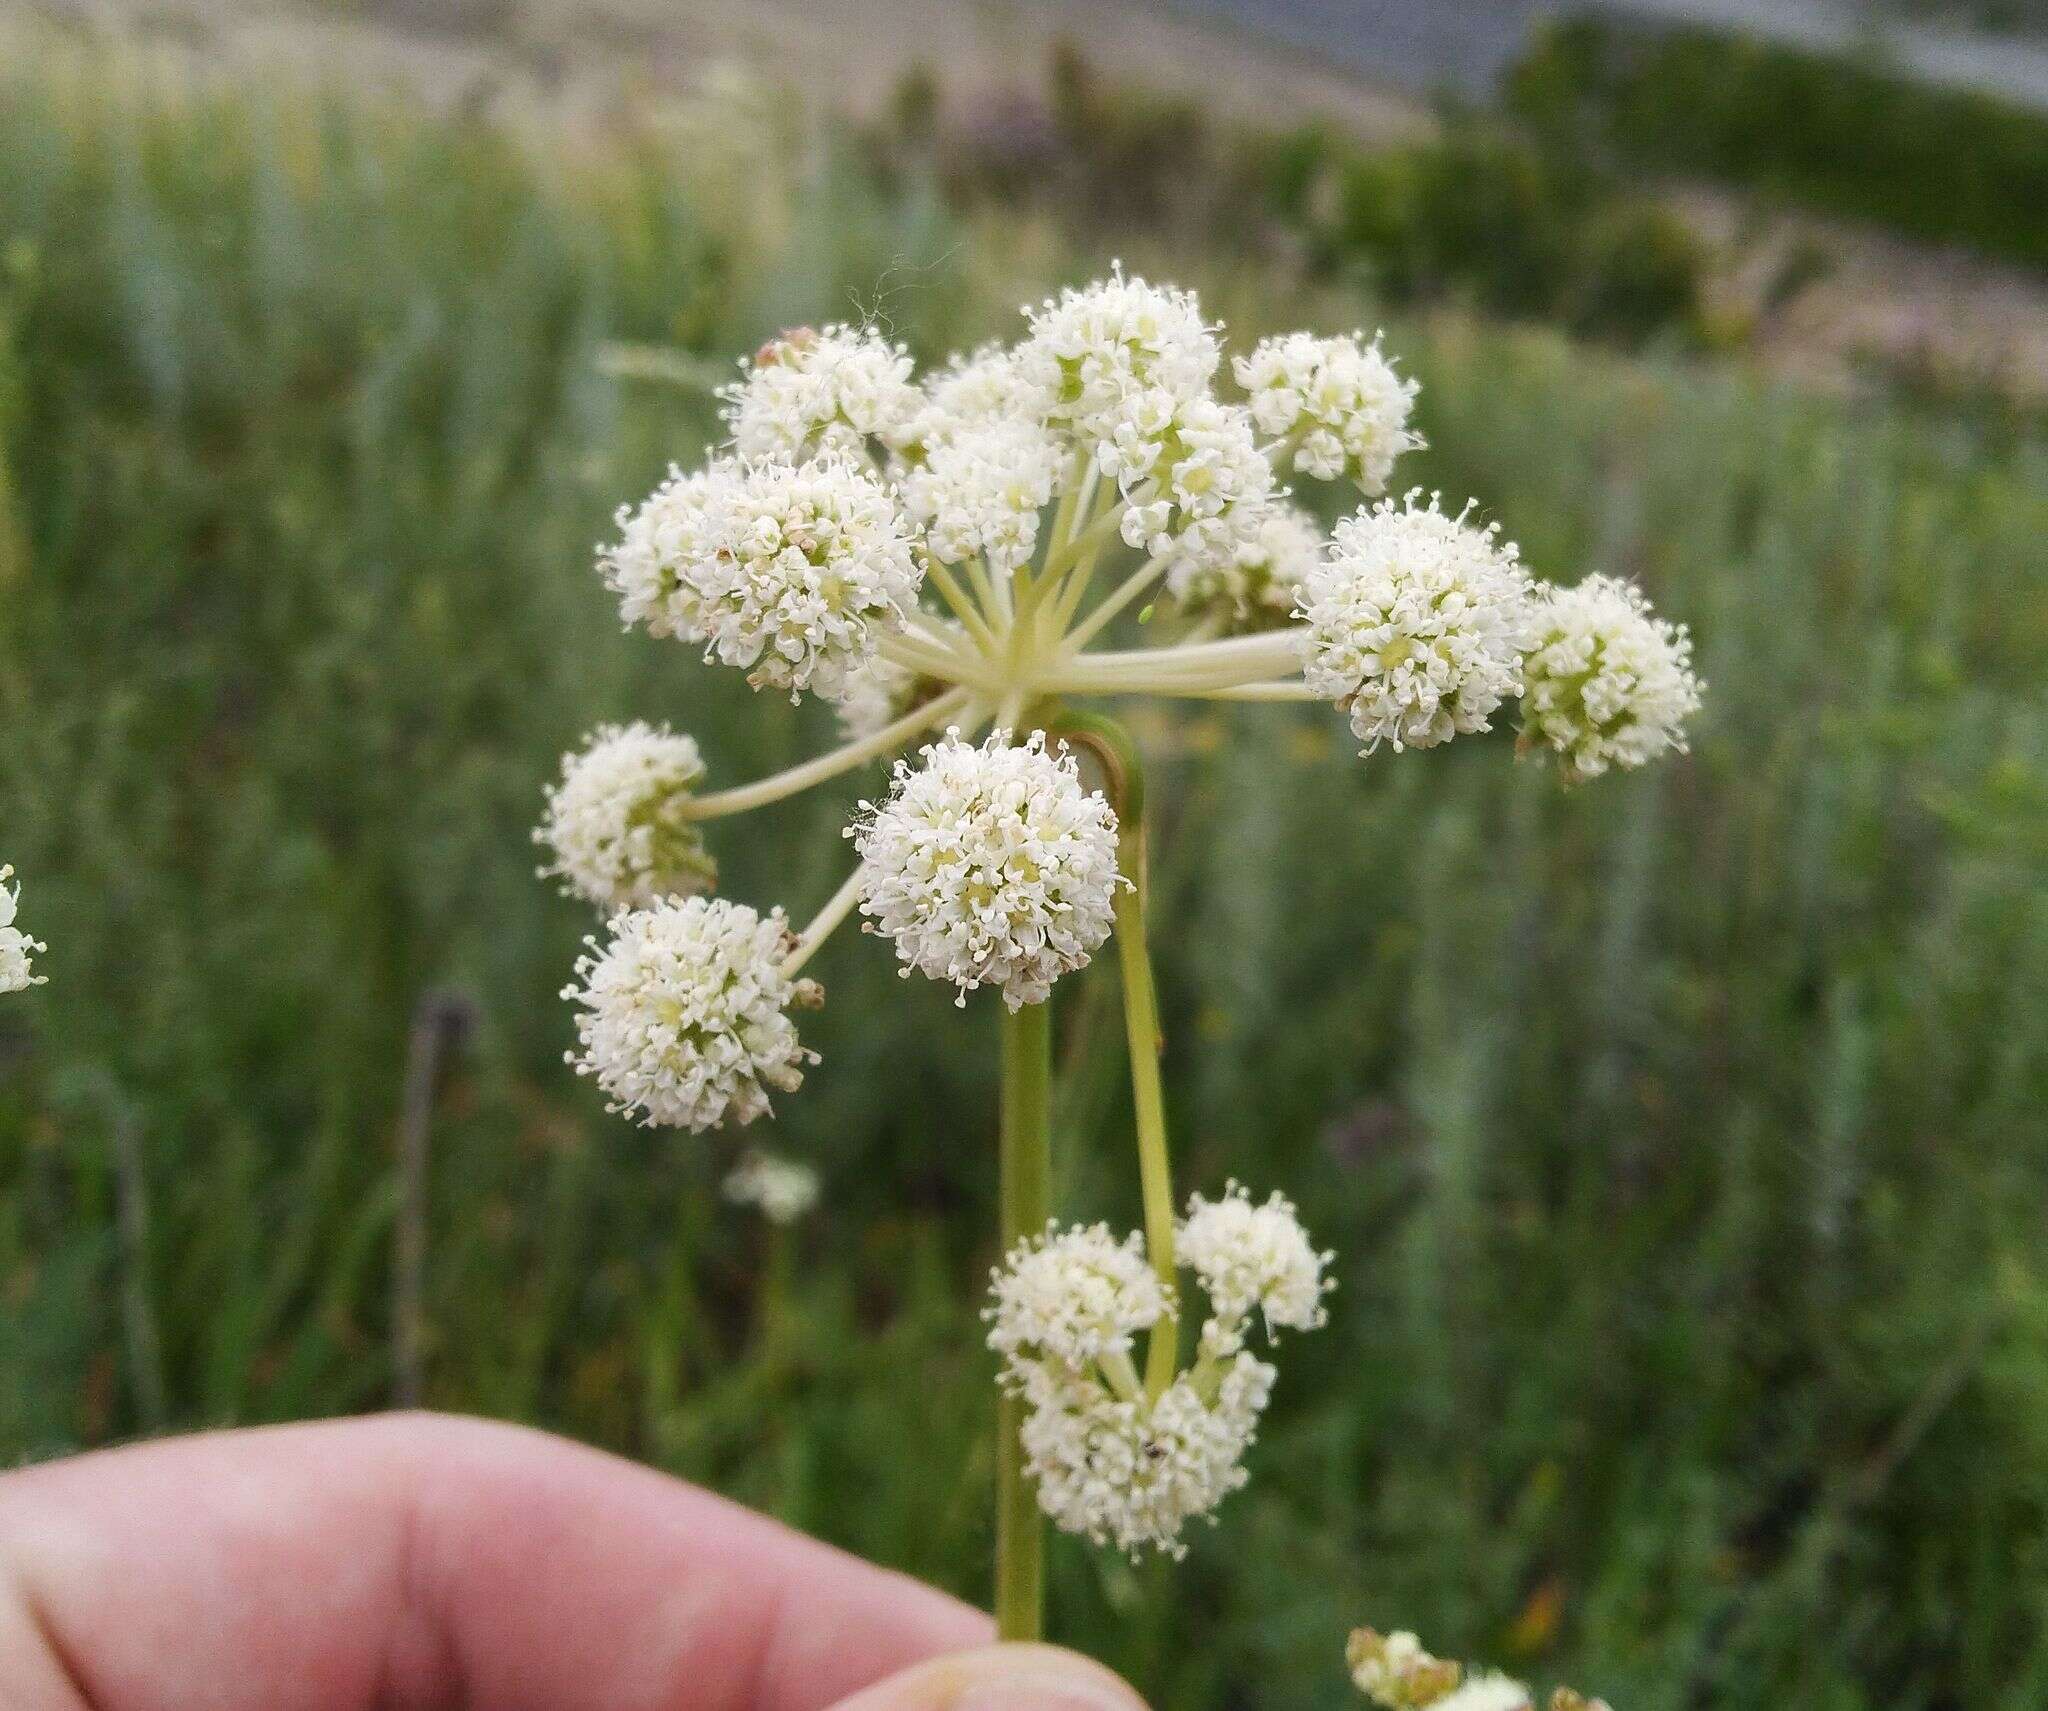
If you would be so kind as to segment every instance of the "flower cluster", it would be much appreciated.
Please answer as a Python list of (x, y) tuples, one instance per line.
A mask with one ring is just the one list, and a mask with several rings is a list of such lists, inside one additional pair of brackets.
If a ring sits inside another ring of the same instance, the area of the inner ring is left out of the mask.
[(799, 327), (762, 346), (740, 380), (719, 392), (735, 450), (742, 459), (797, 463), (822, 455), (858, 459), (868, 454), (872, 440), (891, 445), (908, 429), (923, 400), (911, 381), (912, 361), (906, 350), (870, 329), (838, 325), (819, 331)]
[(706, 771), (695, 740), (643, 722), (598, 727), (581, 752), (564, 755), (560, 782), (548, 793), (546, 818), (534, 837), (553, 851), (554, 861), (540, 872), (562, 878), (565, 889), (607, 910), (651, 904), (664, 897), (688, 895), (711, 888), (717, 869), (689, 812), (690, 797)]
[(1019, 375), (1036, 393), (1036, 405), (1045, 420), (1067, 430), (1089, 449), (1115, 445), (1128, 435), (1134, 422), (1169, 419), (1175, 407), (1204, 399), (1222, 356), (1215, 332), (1204, 320), (1193, 293), (1156, 287), (1116, 269), (1110, 279), (1067, 291), (1029, 314), (1029, 334), (1016, 350)]
[(780, 910), (765, 916), (733, 902), (695, 897), (613, 915), (604, 946), (593, 938), (575, 970), (583, 985), (566, 987), (563, 996), (581, 1007), (575, 1021), (582, 1051), (568, 1055), (573, 1068), (596, 1079), (614, 1112), (637, 1115), (642, 1122), (699, 1130), (752, 1121), (770, 1109), (769, 1090), (792, 1091), (801, 1084), (803, 1065), (816, 1059), (800, 1045), (787, 1008), (818, 1001), (814, 983), (793, 980), (783, 966), (793, 943)]
[(1397, 749), (1434, 747), (1457, 735), (1486, 730), (1499, 703), (1522, 688), (1522, 655), (1531, 638), (1534, 595), (1513, 543), (1501, 543), (1495, 525), (1477, 526), (1441, 510), (1436, 495), (1424, 506), (1412, 492), (1401, 505), (1386, 499), (1336, 526), (1329, 554), (1305, 578), (1299, 610), (1306, 623), (1304, 674), (1309, 687), (1338, 701), (1369, 753), (1385, 741)]
[(785, 1227), (798, 1221), (816, 1205), (821, 1191), (817, 1173), (806, 1165), (754, 1147), (745, 1153), (723, 1180), (723, 1194), (733, 1204), (755, 1207), (769, 1223)]
[(905, 968), (957, 986), (961, 996), (985, 984), (997, 987), (1011, 1010), (1045, 999), (1055, 978), (1085, 965), (1110, 931), (1118, 872), (1115, 816), (1101, 792), (1084, 792), (1072, 756), (1048, 752), (1042, 732), (1015, 746), (1001, 730), (976, 747), (951, 729), (944, 740), (924, 747), (919, 768), (898, 762), (891, 795), (879, 805), (865, 801), (849, 832), (863, 860), (860, 907), (875, 931), (893, 940)]
[(943, 563), (954, 564), (981, 554), (992, 568), (1008, 573), (1029, 561), (1036, 550), (1040, 511), (1051, 501), (1063, 459), (1050, 435), (1029, 420), (996, 415), (987, 421), (931, 439), (921, 462), (906, 474), (902, 489), (905, 506), (924, 530), (929, 551)]
[(1368, 496), (1384, 491), (1397, 456), (1423, 443), (1407, 426), (1418, 384), (1400, 377), (1375, 340), (1368, 344), (1361, 333), (1327, 339), (1299, 332), (1265, 340), (1233, 364), (1236, 379), (1249, 395), (1251, 411), (1261, 431), (1281, 438), (1291, 450), (1294, 469), (1320, 480), (1334, 480), (1348, 475)]
[[(1384, 1635), (1370, 1628), (1359, 1628), (1349, 1636), (1346, 1655), (1354, 1683), (1374, 1704), (1391, 1711), (1533, 1711), (1535, 1699), (1527, 1686), (1503, 1674), (1486, 1670), (1468, 1675), (1462, 1665), (1430, 1656), (1413, 1633), (1402, 1631)], [(1610, 1711), (1604, 1701), (1589, 1698), (1562, 1686), (1548, 1700), (1549, 1711)]]
[(46, 950), (46, 946), (30, 937), (14, 925), (19, 897), (19, 884), (10, 891), (5, 883), (13, 876), (12, 866), (0, 865), (0, 993), (13, 993), (44, 982), (46, 978), (32, 973), (30, 957)]
[(1320, 557), (1324, 541), (1313, 520), (1297, 506), (1283, 499), (1258, 508), (1255, 527), (1228, 551), (1180, 560), (1169, 570), (1165, 585), (1169, 596), (1184, 614), (1212, 619), (1219, 628), (1262, 629), (1285, 625), (1292, 619), (1306, 578)]
[(882, 636), (901, 629), (917, 600), (919, 580), (911, 526), (892, 490), (848, 460), (825, 458), (803, 464), (719, 463), (691, 476), (677, 474), (636, 510), (620, 514), (621, 539), (601, 556), (601, 566), (628, 622), (645, 621), (653, 633), (678, 635), (703, 644), (708, 658), (747, 668), (753, 685), (834, 696), (873, 655)]
[(1573, 588), (1548, 590), (1536, 613), (1533, 645), (1524, 663), (1523, 740), (1555, 751), (1568, 778), (1579, 780), (1600, 776), (1612, 767), (1635, 768), (1671, 750), (1684, 751), (1683, 722), (1701, 706), (1701, 685), (1691, 669), (1691, 643), (1687, 631), (1655, 616), (1634, 584), (1594, 575)]
[(1219, 1202), (1195, 1196), (1179, 1229), (1181, 1255), (1210, 1300), (1195, 1363), (1156, 1387), (1141, 1380), (1132, 1352), (1141, 1332), (1173, 1332), (1177, 1294), (1150, 1268), (1139, 1236), (1117, 1240), (1104, 1225), (1046, 1232), (1017, 1246), (994, 1273), (988, 1342), (1003, 1362), (1003, 1382), (1025, 1404), (1022, 1445), (1042, 1510), (1061, 1528), (1132, 1553), (1151, 1547), (1179, 1556), (1186, 1523), (1207, 1516), (1246, 1479), (1243, 1461), (1272, 1390), (1276, 1371), (1245, 1347), (1252, 1319), (1259, 1316), (1270, 1334), (1322, 1324), (1326, 1256), (1313, 1250), (1284, 1197), (1256, 1207), (1234, 1183)]

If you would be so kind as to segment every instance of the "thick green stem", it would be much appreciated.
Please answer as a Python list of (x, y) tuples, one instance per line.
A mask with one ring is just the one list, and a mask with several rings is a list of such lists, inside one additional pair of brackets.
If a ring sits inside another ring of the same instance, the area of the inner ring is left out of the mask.
[[(1043, 1231), (1050, 1216), (1050, 1150), (1051, 1017), (1049, 1001), (1005, 1013), (1002, 1024), (1000, 1207), (1002, 1242), (1006, 1254), (1020, 1241)], [(999, 1403), (997, 1451), (997, 1534), (994, 1602), (998, 1636), (1002, 1640), (1037, 1640), (1043, 1632), (1044, 1572), (1044, 1531), (1035, 1493), (1025, 1471), (1021, 1432), (1024, 1409), (1021, 1399), (1005, 1394)]]

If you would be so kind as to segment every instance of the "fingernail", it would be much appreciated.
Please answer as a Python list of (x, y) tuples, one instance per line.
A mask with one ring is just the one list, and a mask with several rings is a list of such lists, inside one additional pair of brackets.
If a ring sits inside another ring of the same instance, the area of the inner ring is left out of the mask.
[(1007, 1644), (935, 1658), (877, 1684), (841, 1703), (837, 1711), (1146, 1711), (1136, 1694), (1121, 1680), (1093, 1661), (1061, 1648), (1043, 1645)]
[(1026, 1655), (993, 1659), (985, 1674), (971, 1682), (948, 1711), (1143, 1711), (1139, 1700), (1129, 1688), (1103, 1668), (1077, 1655), (1052, 1648), (1014, 1646), (998, 1649)]

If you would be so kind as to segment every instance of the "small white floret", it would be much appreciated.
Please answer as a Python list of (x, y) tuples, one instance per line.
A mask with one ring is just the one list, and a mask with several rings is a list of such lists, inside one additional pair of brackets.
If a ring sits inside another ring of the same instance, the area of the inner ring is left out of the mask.
[(650, 904), (663, 897), (689, 895), (711, 888), (717, 869), (689, 812), (690, 798), (706, 772), (698, 746), (691, 737), (641, 722), (597, 727), (582, 751), (564, 754), (561, 781), (548, 792), (546, 818), (534, 835), (555, 857), (541, 873), (561, 877), (566, 889), (607, 910)]
[(870, 329), (838, 325), (819, 331), (800, 327), (764, 345), (745, 369), (743, 379), (719, 391), (736, 453), (745, 460), (799, 463), (818, 456), (859, 458), (868, 454), (870, 441), (893, 445), (922, 407), (923, 396), (911, 381), (912, 361), (906, 348)]
[(1425, 507), (1412, 492), (1400, 506), (1386, 499), (1338, 524), (1327, 555), (1305, 579), (1299, 611), (1305, 620), (1304, 677), (1311, 690), (1337, 701), (1369, 753), (1383, 741), (1399, 749), (1431, 747), (1464, 733), (1484, 731), (1502, 701), (1522, 689), (1521, 656), (1532, 635), (1533, 590), (1513, 543), (1502, 543), (1492, 525), (1483, 528), (1442, 512), (1434, 495)]
[(1274, 437), (1293, 437), (1292, 468), (1323, 481), (1347, 476), (1371, 496), (1383, 492), (1398, 455), (1423, 443), (1407, 426), (1417, 384), (1399, 376), (1375, 339), (1368, 343), (1361, 332), (1327, 339), (1301, 332), (1264, 340), (1247, 356), (1234, 360), (1234, 372), (1262, 432)]
[(969, 992), (985, 984), (997, 987), (1011, 1010), (1045, 999), (1057, 977), (1084, 966), (1110, 932), (1114, 891), (1126, 882), (1117, 870), (1116, 816), (1100, 791), (1083, 791), (1072, 755), (1047, 753), (1042, 732), (1017, 745), (999, 731), (976, 747), (949, 730), (946, 739), (923, 748), (918, 766), (898, 762), (890, 796), (879, 805), (865, 802), (847, 835), (855, 840), (864, 864), (860, 905), (873, 930), (892, 939), (905, 966)]
[(1091, 447), (1109, 442), (1131, 423), (1133, 401), (1149, 394), (1163, 411), (1205, 395), (1220, 359), (1220, 347), (1191, 293), (1151, 285), (1118, 269), (1109, 278), (1080, 289), (1069, 289), (1029, 314), (1030, 330), (1015, 352), (1019, 374), (1040, 394), (1037, 414)]
[(45, 983), (46, 977), (33, 974), (30, 957), (45, 951), (47, 947), (15, 926), (20, 887), (18, 883), (10, 891), (5, 883), (13, 874), (12, 866), (0, 865), (0, 993), (10, 993)]
[(1149, 1328), (1171, 1313), (1171, 1299), (1145, 1256), (1142, 1237), (1134, 1234), (1118, 1242), (1103, 1224), (1063, 1231), (1053, 1228), (1020, 1244), (993, 1273), (993, 1303), (983, 1316), (990, 1321), (989, 1346), (1007, 1359), (1045, 1356), (1079, 1368), (1113, 1354), (1128, 1354), (1135, 1334)]
[(754, 685), (835, 696), (853, 671), (872, 657), (881, 638), (904, 628), (921, 580), (913, 549), (913, 531), (891, 491), (851, 463), (827, 459), (795, 467), (778, 464), (720, 464), (691, 476), (675, 476), (638, 510), (621, 512), (621, 538), (599, 561), (628, 622), (645, 621), (656, 634), (677, 634), (704, 643), (707, 657), (747, 669)]
[(1701, 685), (1691, 667), (1692, 645), (1686, 628), (1658, 618), (1633, 583), (1595, 575), (1569, 589), (1549, 589), (1537, 608), (1534, 644), (1523, 663), (1523, 741), (1548, 747), (1557, 755), (1568, 779), (1585, 780), (1614, 768), (1636, 768), (1668, 752), (1685, 752), (1684, 722), (1701, 706)]
[(1292, 1202), (1276, 1190), (1263, 1204), (1255, 1204), (1243, 1187), (1233, 1182), (1217, 1201), (1193, 1195), (1178, 1236), (1178, 1257), (1199, 1279), (1214, 1311), (1213, 1331), (1205, 1331), (1204, 1342), (1234, 1349), (1242, 1340), (1242, 1328), (1254, 1312), (1262, 1316), (1269, 1335), (1278, 1329), (1310, 1330), (1327, 1322), (1323, 1298), (1334, 1285), (1323, 1273), (1333, 1255), (1314, 1249)]
[(794, 940), (779, 909), (764, 917), (745, 905), (697, 897), (615, 914), (602, 944), (594, 937), (575, 968), (582, 985), (565, 988), (563, 996), (580, 1007), (575, 1021), (582, 1049), (567, 1059), (580, 1073), (592, 1076), (609, 1097), (608, 1110), (637, 1116), (642, 1123), (698, 1130), (752, 1121), (770, 1110), (770, 1090), (793, 1091), (815, 1055), (800, 1046), (788, 1007), (817, 1001), (813, 983), (792, 981), (781, 966)]

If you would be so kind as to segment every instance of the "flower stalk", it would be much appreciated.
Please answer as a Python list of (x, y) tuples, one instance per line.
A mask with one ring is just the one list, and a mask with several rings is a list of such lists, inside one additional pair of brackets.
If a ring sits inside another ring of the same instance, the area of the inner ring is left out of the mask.
[[(1004, 1013), (1001, 1024), (1001, 1078), (999, 1182), (1001, 1237), (1005, 1253), (1043, 1230), (1050, 1218), (1051, 1139), (1050, 1134), (1051, 1023), (1049, 1000)], [(1023, 1399), (1005, 1389), (998, 1404), (996, 1463), (997, 1486), (995, 1594), (994, 1605), (999, 1640), (1035, 1640), (1043, 1636), (1044, 1568), (1044, 1523), (1026, 1469), (1021, 1434), (1025, 1411)]]

